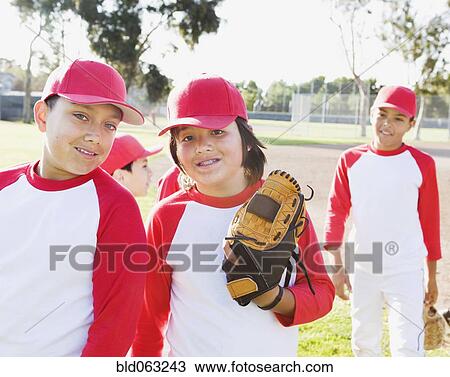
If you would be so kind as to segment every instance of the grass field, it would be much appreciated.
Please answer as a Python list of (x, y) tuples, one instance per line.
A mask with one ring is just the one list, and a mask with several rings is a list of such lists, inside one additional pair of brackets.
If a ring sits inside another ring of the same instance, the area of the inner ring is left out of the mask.
[[(329, 123), (325, 124), (319, 123), (303, 122), (296, 124), (291, 122), (279, 121), (250, 119), (250, 123), (254, 126), (255, 133), (260, 137), (272, 140), (276, 139), (275, 143), (286, 145), (295, 145), (299, 143), (303, 143), (353, 144), (367, 142), (372, 136), (372, 130), (370, 126), (366, 126), (366, 131), (367, 137), (363, 138), (360, 135), (360, 126), (352, 124), (339, 124)], [(422, 128), (420, 132), (420, 140), (427, 142), (446, 142), (450, 140), (450, 131), (447, 129), (440, 129)], [(405, 141), (409, 141), (415, 138), (414, 129), (406, 135)], [(282, 129), (283, 135), (279, 140), (278, 138)]]
[[(310, 324), (302, 325), (300, 329), (298, 352), (299, 356), (351, 356), (350, 339), (351, 334), (350, 307), (349, 303), (336, 299), (332, 312), (324, 318)], [(40, 155), (42, 146), (42, 136), (33, 125), (26, 125), (18, 123), (0, 122), (0, 168), (38, 159)], [(340, 137), (338, 132), (342, 125), (332, 125), (326, 130), (320, 131), (323, 137), (314, 136), (319, 130), (312, 131), (315, 126), (309, 124), (311, 138), (303, 137), (297, 134), (288, 134), (276, 143), (293, 145), (317, 143), (342, 144), (358, 143), (365, 140), (355, 136), (354, 138)], [(154, 127), (139, 128), (125, 127), (121, 131), (133, 133), (146, 145), (167, 143), (167, 138), (158, 138)], [(286, 128), (286, 124), (274, 125), (265, 121), (255, 121), (254, 124), (257, 135), (270, 141), (278, 136), (274, 127)], [(145, 220), (154, 202), (155, 196), (155, 188), (153, 187), (149, 195), (145, 198), (137, 200)], [(442, 349), (426, 353), (430, 356), (450, 356), (448, 349)], [(432, 138), (436, 137), (441, 142), (447, 140), (439, 139), (447, 136), (440, 131), (428, 130)], [(388, 335), (386, 330), (383, 337), (383, 352), (388, 356)], [(161, 155), (154, 157), (156, 163)]]

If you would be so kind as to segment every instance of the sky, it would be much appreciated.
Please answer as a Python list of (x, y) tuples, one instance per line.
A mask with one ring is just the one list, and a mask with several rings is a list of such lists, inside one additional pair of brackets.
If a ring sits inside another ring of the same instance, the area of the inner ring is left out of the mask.
[[(144, 60), (157, 65), (164, 74), (173, 79), (175, 84), (194, 74), (206, 72), (219, 74), (234, 82), (255, 80), (259, 87), (267, 89), (271, 82), (281, 80), (291, 83), (304, 82), (322, 74), (330, 81), (341, 76), (351, 76), (337, 26), (330, 21), (332, 0), (225, 0), (216, 12), (223, 20), (217, 34), (203, 35), (194, 50), (190, 50), (176, 34), (161, 27), (153, 36), (151, 50), (143, 56)], [(371, 14), (364, 17), (364, 23), (357, 27), (365, 37), (359, 48), (357, 73), (364, 73), (362, 79), (376, 78), (379, 84), (391, 84), (414, 85), (417, 75), (417, 68), (404, 62), (397, 51), (384, 58), (387, 48), (375, 36), (383, 29), (382, 0), (374, 2)], [(28, 55), (28, 45), (38, 25), (31, 23), (23, 24), (16, 9), (7, 0), (0, 2), (0, 32), (2, 36), (0, 58), (13, 59), (25, 67)], [(65, 54), (72, 60), (78, 57), (95, 58), (89, 49), (84, 23), (76, 18), (66, 23)], [(415, 5), (419, 11), (419, 18), (426, 19), (443, 11), (446, 0), (415, 0)], [(48, 54), (52, 53), (45, 40), (40, 39), (36, 46)], [(174, 53), (169, 47), (170, 42), (176, 44), (179, 49)], [(338, 14), (334, 13), (335, 20), (340, 21)], [(349, 43), (347, 34), (344, 39)], [(37, 71), (37, 64), (32, 68)]]

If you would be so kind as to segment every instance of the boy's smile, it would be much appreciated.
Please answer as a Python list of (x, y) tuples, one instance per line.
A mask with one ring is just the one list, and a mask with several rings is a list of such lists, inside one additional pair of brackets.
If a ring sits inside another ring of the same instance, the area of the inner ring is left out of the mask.
[(80, 147), (76, 147), (74, 148), (84, 156), (87, 158), (93, 158), (98, 155), (98, 154), (85, 148)]
[(89, 173), (100, 165), (106, 158), (113, 143), (117, 127), (121, 119), (121, 111), (116, 107), (110, 104), (100, 105), (82, 105), (73, 103), (60, 97), (51, 110), (44, 101), (39, 101), (35, 108), (35, 118), (41, 132), (45, 132), (45, 144), (42, 159), (39, 164), (39, 174), (45, 178), (59, 180), (69, 179)]
[(195, 164), (199, 167), (202, 168), (207, 168), (213, 165), (218, 163), (221, 160), (218, 158), (210, 158), (212, 159), (203, 160)]

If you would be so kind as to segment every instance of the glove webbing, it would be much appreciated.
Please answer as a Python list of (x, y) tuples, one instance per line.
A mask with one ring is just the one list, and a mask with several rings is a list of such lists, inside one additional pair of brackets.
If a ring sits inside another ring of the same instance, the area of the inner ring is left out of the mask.
[[(308, 284), (310, 290), (315, 296), (315, 291), (312, 285), (309, 275), (305, 266), (299, 256), (294, 250), (291, 255), (304, 274)], [(256, 241), (254, 238), (242, 235), (235, 236), (225, 237), (225, 240), (249, 240)], [(291, 262), (287, 267), (286, 271), (285, 286), (288, 286), (292, 272), (293, 268)], [(288, 232), (294, 230), (303, 224), (300, 221), (299, 223), (288, 228)], [(229, 270), (233, 267), (233, 263), (227, 260), (225, 263), (226, 268)], [(308, 223), (304, 228), (302, 232), (298, 237), (303, 233), (309, 223), (309, 219), (305, 217), (301, 218)]]

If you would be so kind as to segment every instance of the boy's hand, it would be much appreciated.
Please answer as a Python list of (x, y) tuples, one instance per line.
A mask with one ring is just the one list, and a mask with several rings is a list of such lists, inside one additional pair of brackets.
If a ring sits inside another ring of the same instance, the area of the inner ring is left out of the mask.
[(235, 262), (237, 258), (236, 257), (236, 256), (232, 250), (228, 241), (226, 241), (223, 248), (224, 250), (224, 254), (226, 258), (232, 262)]
[(279, 290), (278, 286), (277, 286), (257, 297), (252, 300), (256, 305), (263, 307), (268, 305), (273, 302), (277, 295)]
[(347, 291), (352, 292), (352, 288), (348, 275), (345, 270), (343, 266), (340, 266), (338, 270), (334, 273), (332, 274), (331, 279), (335, 287), (336, 291), (336, 295), (342, 299), (343, 300), (349, 300), (349, 296), (346, 292), (345, 286), (349, 290)]
[(425, 304), (428, 305), (435, 305), (436, 302), (438, 297), (438, 290), (437, 283), (435, 279), (430, 279), (428, 283), (426, 292), (425, 297)]

